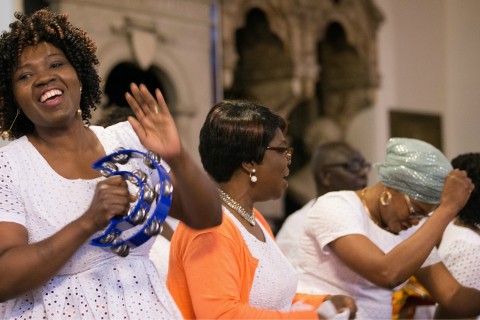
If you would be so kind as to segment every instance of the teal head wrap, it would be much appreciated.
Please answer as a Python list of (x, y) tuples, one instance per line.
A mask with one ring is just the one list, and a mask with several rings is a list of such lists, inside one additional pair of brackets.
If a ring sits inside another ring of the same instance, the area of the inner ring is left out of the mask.
[(382, 163), (375, 163), (374, 166), (378, 172), (380, 182), (384, 185), (392, 188), (412, 198), (425, 203), (434, 204), (439, 204), (442, 190), (445, 179), (449, 172), (453, 169), (447, 158), (435, 147), (421, 140), (406, 138), (391, 138), (387, 144), (386, 155), (386, 160)]

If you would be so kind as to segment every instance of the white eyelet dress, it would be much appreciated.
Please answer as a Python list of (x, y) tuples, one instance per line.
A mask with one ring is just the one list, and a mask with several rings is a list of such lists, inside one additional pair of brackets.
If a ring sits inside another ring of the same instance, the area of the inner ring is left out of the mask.
[(292, 301), (295, 295), (297, 287), (297, 276), (295, 270), (282, 253), (274, 241), (261, 224), (257, 222), (262, 229), (265, 239), (265, 243), (259, 240), (245, 229), (245, 228), (233, 215), (225, 206), (223, 210), (234, 223), (241, 233), (244, 240), (252, 256), (258, 259), (258, 265), (256, 270), (252, 287), (250, 292), (249, 301), (250, 305), (262, 309), (288, 311), (292, 308)]
[[(148, 257), (154, 239), (150, 239), (146, 244), (132, 249), (127, 257), (122, 258), (108, 250), (93, 246), (86, 242), (71, 258), (57, 274), (43, 285), (16, 298), (0, 304), (0, 319), (178, 319), (182, 317), (166, 287), (165, 282), (161, 280), (155, 267)], [(35, 243), (50, 236), (70, 222), (82, 215), (90, 205), (96, 185), (104, 177), (91, 180), (68, 180), (58, 175), (25, 137), (21, 137), (0, 149), (0, 221), (20, 223), (28, 229), (29, 243)], [(145, 151), (128, 122), (123, 122), (105, 129), (101, 127), (91, 126), (108, 155), (119, 147)], [(135, 161), (129, 161), (126, 166), (145, 168)], [(100, 236), (100, 232), (92, 237)]]

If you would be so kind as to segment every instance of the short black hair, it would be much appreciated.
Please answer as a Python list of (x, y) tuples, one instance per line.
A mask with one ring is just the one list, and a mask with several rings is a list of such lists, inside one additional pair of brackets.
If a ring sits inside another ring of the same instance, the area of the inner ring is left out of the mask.
[(469, 199), (466, 204), (458, 214), (460, 218), (464, 223), (475, 224), (480, 224), (480, 153), (465, 153), (457, 156), (451, 162), (454, 168), (466, 171), (468, 176), (472, 181), (474, 183), (475, 187), (471, 194)]
[(287, 123), (282, 117), (274, 113), (268, 108), (253, 102), (242, 100), (224, 100), (213, 107), (208, 114), (200, 132), (200, 138), (199, 151), (204, 169), (218, 182), (224, 182), (229, 181), (236, 169), (241, 168), (242, 162), (251, 162), (260, 163), (263, 159), (267, 147), (274, 138), (276, 130), (281, 129), (285, 134), (287, 127)]

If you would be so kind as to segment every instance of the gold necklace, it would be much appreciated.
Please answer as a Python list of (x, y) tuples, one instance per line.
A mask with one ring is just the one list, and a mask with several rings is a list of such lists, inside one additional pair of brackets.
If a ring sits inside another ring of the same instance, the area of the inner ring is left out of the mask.
[(374, 218), (374, 217), (371, 213), (366, 203), (365, 197), (366, 189), (367, 188), (363, 188), (360, 194), (360, 198), (363, 205), (367, 213), (373, 222), (378, 226), (383, 229), (383, 228), (378, 220)]
[(220, 197), (224, 203), (225, 203), (230, 207), (234, 209), (238, 214), (252, 226), (255, 226), (255, 217), (253, 213), (253, 211), (250, 215), (241, 205), (222, 190), (218, 189)]

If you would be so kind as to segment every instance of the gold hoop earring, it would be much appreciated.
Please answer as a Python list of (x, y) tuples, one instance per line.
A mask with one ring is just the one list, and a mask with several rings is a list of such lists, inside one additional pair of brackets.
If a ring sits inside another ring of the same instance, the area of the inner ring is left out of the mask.
[(18, 108), (15, 116), (13, 121), (8, 130), (4, 131), (1, 133), (1, 137), (4, 139), (9, 139), (11, 135), (11, 130), (18, 116), (21, 112), (19, 108)]
[(249, 173), (250, 180), (252, 183), (256, 183), (258, 179), (257, 178), (255, 175), (256, 170), (255, 169), (251, 169), (253, 170)]
[(389, 192), (385, 188), (380, 197), (380, 203), (384, 206), (388, 206), (391, 202), (392, 196), (393, 195)]

